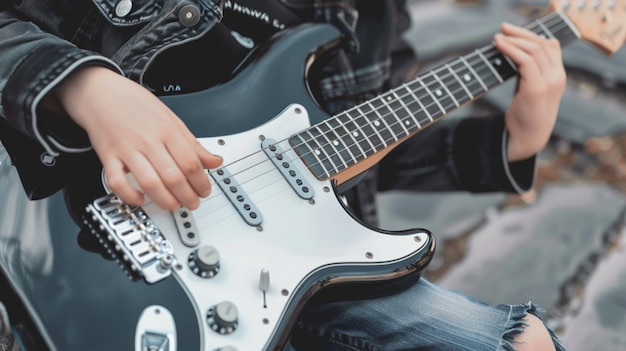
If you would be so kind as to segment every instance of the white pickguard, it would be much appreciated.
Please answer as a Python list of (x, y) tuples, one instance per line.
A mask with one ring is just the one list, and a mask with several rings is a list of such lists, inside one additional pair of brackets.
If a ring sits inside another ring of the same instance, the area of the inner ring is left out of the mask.
[[(319, 181), (313, 177), (286, 142), (287, 137), (310, 126), (307, 113), (301, 105), (291, 105), (280, 115), (262, 126), (242, 133), (218, 138), (199, 139), (203, 146), (224, 158), (224, 164), (255, 204), (263, 216), (262, 229), (247, 225), (217, 185), (213, 184), (212, 194), (192, 213), (200, 233), (200, 245), (211, 245), (220, 252), (220, 271), (214, 278), (206, 279), (193, 274), (187, 264), (187, 258), (194, 249), (184, 245), (180, 239), (171, 213), (151, 204), (143, 207), (173, 246), (179, 268), (173, 270), (175, 276), (187, 291), (196, 308), (203, 337), (203, 350), (217, 350), (230, 345), (240, 351), (266, 350), (275, 332), (274, 328), (284, 315), (286, 306), (296, 302), (292, 300), (294, 291), (308, 286), (303, 286), (305, 278), (330, 266), (340, 267), (347, 264), (361, 266), (366, 273), (368, 265), (397, 261), (423, 249), (428, 242), (428, 234), (419, 232), (408, 235), (387, 235), (365, 227), (350, 216), (338, 201), (329, 181)], [(314, 201), (304, 200), (296, 195), (262, 150), (260, 135), (278, 141), (300, 171), (306, 175), (315, 192)], [(208, 328), (205, 316), (210, 307), (223, 301), (235, 303), (239, 312), (239, 326), (232, 334), (222, 335)], [(265, 297), (259, 286), (261, 269), (269, 270), (270, 284)]]

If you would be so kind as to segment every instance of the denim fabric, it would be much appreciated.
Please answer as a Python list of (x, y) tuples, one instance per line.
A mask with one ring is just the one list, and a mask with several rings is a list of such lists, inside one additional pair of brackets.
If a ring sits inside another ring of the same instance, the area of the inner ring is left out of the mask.
[[(319, 306), (305, 311), (293, 334), (292, 339), (286, 350), (291, 351), (321, 350), (330, 351), (361, 350), (365, 351), (384, 350), (447, 350), (464, 351), (503, 350), (510, 351), (516, 349), (512, 338), (522, 332), (525, 325), (522, 319), (528, 314), (538, 315), (544, 312), (531, 303), (516, 305), (488, 305), (482, 302), (452, 290), (446, 289), (422, 279), (409, 288), (400, 293), (385, 297), (352, 301), (336, 302)], [(552, 331), (550, 331), (557, 351), (566, 350)]]

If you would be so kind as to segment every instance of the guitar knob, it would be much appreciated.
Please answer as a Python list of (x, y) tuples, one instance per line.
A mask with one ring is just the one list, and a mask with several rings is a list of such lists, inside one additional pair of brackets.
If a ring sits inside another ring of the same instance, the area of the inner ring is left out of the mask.
[(223, 301), (211, 307), (207, 313), (207, 321), (211, 329), (220, 334), (229, 334), (235, 331), (238, 325), (238, 309), (231, 301)]
[(193, 251), (188, 258), (188, 263), (189, 267), (193, 273), (203, 278), (213, 278), (219, 271), (220, 266), (219, 261), (219, 252), (213, 246), (205, 245)]

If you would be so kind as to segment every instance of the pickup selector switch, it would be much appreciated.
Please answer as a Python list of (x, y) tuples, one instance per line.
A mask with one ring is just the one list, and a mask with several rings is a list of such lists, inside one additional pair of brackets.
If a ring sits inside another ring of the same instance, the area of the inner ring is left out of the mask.
[(219, 252), (212, 246), (208, 245), (204, 245), (192, 252), (188, 258), (188, 263), (189, 267), (193, 273), (203, 278), (212, 278), (218, 273), (220, 268), (219, 259)]
[(235, 331), (238, 325), (238, 310), (235, 304), (229, 301), (223, 301), (211, 307), (206, 314), (208, 326), (214, 331), (220, 334), (229, 334)]

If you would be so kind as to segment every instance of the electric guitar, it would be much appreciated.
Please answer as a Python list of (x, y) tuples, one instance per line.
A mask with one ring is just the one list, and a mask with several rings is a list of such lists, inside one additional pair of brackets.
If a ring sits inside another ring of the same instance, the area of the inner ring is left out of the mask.
[[(11, 255), (4, 255), (0, 265), (26, 306), (47, 345), (53, 350), (281, 350), (286, 344), (291, 328), (305, 305), (316, 298), (349, 289), (355, 291), (417, 278), (432, 256), (435, 242), (428, 230), (388, 232), (366, 226), (354, 219), (335, 193), (335, 188), (373, 165), (397, 145), (463, 105), (468, 104), (518, 74), (515, 65), (489, 44), (428, 72), (388, 92), (334, 116), (328, 116), (316, 103), (305, 80), (315, 59), (339, 43), (341, 33), (330, 25), (316, 24), (285, 31), (258, 49), (229, 82), (195, 93), (161, 98), (183, 120), (205, 148), (224, 157), (224, 166), (208, 172), (214, 190), (197, 210), (165, 211), (148, 201), (143, 207), (128, 206), (110, 193), (88, 203), (82, 222), (131, 277), (144, 279), (147, 284), (127, 280), (112, 263), (69, 244), (58, 235), (50, 236), (54, 264), (45, 264), (45, 273), (34, 277), (20, 264), (26, 242), (17, 241)], [(534, 32), (566, 43), (583, 38), (609, 54), (618, 50), (626, 39), (626, 0), (601, 1), (552, 1), (550, 13), (526, 26)], [(75, 232), (59, 196), (35, 204), (22, 200), (10, 186), (1, 186), (2, 197), (15, 200), (25, 218), (33, 219), (51, 232)], [(4, 206), (0, 218), (8, 218), (16, 211)], [(0, 181), (17, 181), (14, 176), (5, 174)], [(22, 233), (15, 225), (12, 237), (20, 238)]]

